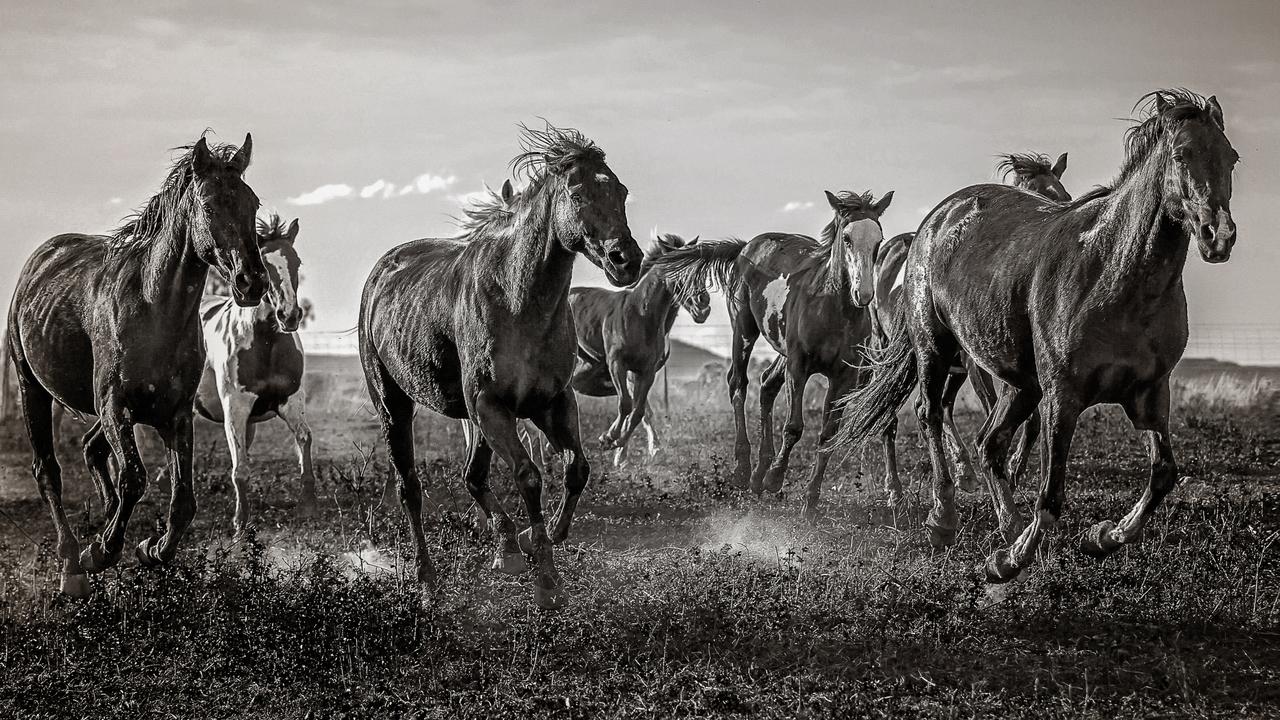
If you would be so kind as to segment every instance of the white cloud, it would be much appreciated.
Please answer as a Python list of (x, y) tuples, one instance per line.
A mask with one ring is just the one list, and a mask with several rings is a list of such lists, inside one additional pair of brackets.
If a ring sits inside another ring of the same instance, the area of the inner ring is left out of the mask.
[(334, 200), (348, 197), (353, 194), (355, 188), (346, 184), (325, 184), (313, 190), (287, 199), (290, 204), (299, 205), (317, 205)]
[(426, 194), (438, 190), (444, 190), (456, 183), (457, 178), (453, 175), (446, 177), (427, 173), (420, 175), (414, 179), (413, 185), (419, 193)]
[(114, 205), (119, 205), (123, 203), (123, 198), (119, 197), (113, 197), (108, 200), (109, 204)]
[(785, 204), (782, 209), (783, 212), (793, 212), (810, 209), (814, 207), (815, 203), (811, 201), (790, 201)]
[(363, 187), (360, 192), (361, 199), (367, 199), (379, 196), (384, 198), (392, 196), (396, 188), (395, 184), (382, 179), (376, 181)]
[(379, 179), (360, 187), (358, 191), (351, 185), (344, 183), (322, 185), (314, 190), (288, 199), (287, 202), (296, 205), (316, 205), (336, 200), (357, 197), (361, 199), (382, 199), (406, 196), (412, 194), (429, 194), (433, 192), (447, 189), (456, 183), (457, 179), (454, 175), (443, 176), (425, 172), (402, 186), (384, 179)]

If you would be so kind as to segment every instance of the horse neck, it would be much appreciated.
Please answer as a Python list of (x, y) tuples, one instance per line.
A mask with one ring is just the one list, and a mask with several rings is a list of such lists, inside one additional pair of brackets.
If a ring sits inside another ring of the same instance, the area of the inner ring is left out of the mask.
[(190, 237), (191, 231), (189, 222), (184, 219), (166, 228), (151, 240), (144, 261), (142, 284), (144, 297), (154, 308), (162, 308), (168, 317), (197, 316), (209, 266), (195, 254)]
[(1105, 267), (1102, 280), (1118, 290), (1139, 289), (1146, 295), (1162, 292), (1175, 284), (1181, 277), (1185, 263), (1190, 239), (1181, 223), (1171, 219), (1164, 210), (1164, 171), (1170, 159), (1167, 148), (1163, 144), (1152, 150), (1140, 166), (1126, 174), (1114, 191), (1108, 196), (1096, 222), (1094, 230), (1105, 258)]
[(641, 278), (636, 286), (625, 294), (624, 304), (629, 316), (639, 317), (647, 328), (668, 330), (674, 322), (678, 307), (675, 296), (659, 273), (652, 269)]
[(532, 212), (523, 217), (514, 229), (501, 238), (502, 289), (513, 315), (522, 316), (530, 313), (554, 318), (566, 308), (575, 254), (565, 249), (555, 230), (551, 212), (555, 192), (549, 182), (540, 189), (538, 198), (534, 201), (542, 212)]

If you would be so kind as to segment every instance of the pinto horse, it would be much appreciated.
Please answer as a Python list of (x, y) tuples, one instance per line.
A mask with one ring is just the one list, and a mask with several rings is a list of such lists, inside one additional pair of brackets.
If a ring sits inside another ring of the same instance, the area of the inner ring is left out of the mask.
[[(754, 493), (780, 491), (791, 451), (803, 433), (804, 388), (812, 374), (821, 373), (829, 380), (818, 454), (808, 482), (804, 515), (813, 518), (830, 453), (829, 442), (837, 430), (840, 415), (833, 403), (859, 383), (864, 363), (861, 346), (871, 337), (871, 320), (867, 307), (874, 295), (874, 259), (884, 236), (879, 219), (892, 202), (892, 191), (875, 201), (870, 193), (825, 193), (834, 215), (818, 239), (796, 234), (765, 233), (746, 243), (737, 239), (705, 241), (693, 247), (670, 252), (656, 260), (684, 295), (705, 289), (709, 283), (718, 285), (725, 293), (733, 330), (728, 386), (736, 421), (735, 482), (740, 488), (749, 485)], [(778, 355), (761, 376), (759, 461), (752, 467), (745, 413), (749, 363), (754, 344), (762, 333)], [(772, 413), (775, 400), (784, 383), (789, 391), (790, 409), (782, 443), (775, 455)]]
[[(997, 391), (990, 375), (966, 359), (963, 367), (952, 370), (942, 400), (944, 412), (944, 440), (949, 459), (961, 488), (967, 492), (977, 491), (979, 485), (971, 466), (965, 443), (961, 440), (953, 418), (954, 402), (965, 381), (970, 380), (985, 412), (989, 414), (997, 400)], [(902, 302), (904, 271), (908, 247), (916, 233), (902, 233), (885, 241), (876, 259), (876, 293), (871, 307), (875, 338), (879, 347), (886, 347), (890, 341), (889, 326), (898, 305)], [(1067, 154), (1063, 153), (1052, 166), (1047, 156), (1036, 154), (1005, 154), (996, 168), (1006, 180), (1013, 175), (1013, 186), (1062, 202), (1073, 199), (1061, 182), (1067, 163)], [(896, 418), (887, 425), (883, 439), (886, 473), (884, 485), (890, 507), (897, 507), (904, 499), (903, 489), (898, 475), (895, 444), (897, 425)], [(1021, 476), (1026, 460), (1038, 434), (1038, 417), (1033, 417), (1024, 424), (1024, 432), (1009, 465), (1009, 477), (1013, 483)]]
[[(259, 201), (242, 177), (251, 157), (251, 138), (247, 135), (242, 146), (209, 146), (204, 137), (188, 147), (172, 167), (161, 189), (139, 212), (110, 236), (60, 234), (38, 247), (21, 270), (8, 318), (8, 350), (16, 367), (26, 426), (34, 454), (33, 473), (57, 531), (57, 552), (62, 561), (61, 591), (82, 598), (91, 592), (86, 574), (112, 567), (119, 561), (130, 515), (145, 490), (147, 475), (133, 435), (136, 424), (156, 427), (167, 449), (172, 491), (166, 533), (142, 541), (135, 552), (142, 565), (170, 562), (196, 511), (192, 482), (192, 405), (205, 357), (199, 330), (199, 302), (211, 265), (231, 279), (235, 303), (256, 306), (265, 292), (266, 276), (253, 227)], [(63, 508), (61, 470), (54, 453), (52, 410), (55, 401), (77, 413), (98, 415), (84, 439), (85, 460), (107, 506), (104, 533), (81, 551)]]
[[(589, 467), (580, 442), (577, 401), (569, 385), (575, 363), (573, 323), (568, 300), (574, 260), (579, 252), (603, 269), (613, 285), (630, 285), (638, 276), (642, 255), (629, 229), (625, 209), (627, 190), (607, 164), (602, 150), (576, 130), (548, 127), (543, 131), (523, 127), (522, 152), (511, 164), (516, 174), (527, 176), (528, 186), (517, 195), (508, 189), (468, 210), (460, 238), (414, 240), (388, 251), (375, 265), (363, 290), (359, 322), (359, 351), (371, 398), (384, 430), (417, 551), (418, 580), (433, 583), (434, 573), (422, 529), (420, 483), (415, 466), (412, 429), (415, 403), (451, 418), (473, 420), (481, 433), (470, 449), (465, 476), (469, 491), (495, 528), (498, 541), (492, 568), (511, 575), (527, 570), (523, 548), (536, 562), (535, 601), (544, 608), (559, 607), (566, 599), (550, 546), (567, 538), (575, 505), (588, 480)], [(564, 500), (549, 537), (541, 508), (542, 476), (518, 438), (517, 418), (530, 418), (558, 453), (566, 454)], [(494, 449), (512, 469), (532, 525), (517, 538), (515, 525), (487, 483)]]
[(684, 308), (698, 324), (703, 323), (710, 314), (710, 299), (707, 289), (678, 298), (670, 286), (664, 272), (656, 267), (655, 262), (667, 252), (695, 246), (699, 238), (687, 241), (677, 235), (662, 234), (646, 253), (641, 268), (641, 277), (634, 287), (619, 291), (585, 287), (572, 288), (569, 297), (577, 339), (577, 365), (571, 383), (575, 392), (596, 397), (618, 396), (618, 415), (599, 440), (604, 448), (615, 448), (614, 465), (621, 465), (632, 433), (642, 424), (646, 430), (650, 458), (656, 453), (656, 435), (646, 416), (648, 396), (658, 371), (665, 365), (669, 352), (667, 338), (680, 309)]
[[(1057, 203), (1002, 185), (978, 185), (955, 192), (926, 216), (908, 254), (904, 300), (895, 316), (889, 346), (881, 353), (870, 384), (850, 398), (842, 441), (856, 444), (881, 431), (917, 384), (921, 392), (916, 411), (926, 434), (933, 474), (934, 505), (926, 522), (934, 546), (954, 544), (958, 524), (952, 484), (942, 450), (942, 397), (950, 370), (962, 352), (1003, 383), (999, 400), (980, 431), (977, 458), (986, 476), (1001, 530), (1012, 545), (994, 552), (985, 563), (988, 581), (1008, 581), (1033, 564), (1044, 535), (1058, 523), (1064, 501), (1067, 460), (1079, 413), (1098, 403), (1120, 403), (1135, 427), (1146, 432), (1150, 461), (1149, 483), (1141, 499), (1119, 523), (1103, 520), (1086, 533), (1080, 549), (1098, 558), (1138, 539), (1152, 514), (1179, 479), (1169, 434), (1170, 374), (1183, 353), (1189, 333), (1182, 275), (1192, 240), (1207, 263), (1228, 261), (1237, 235), (1230, 208), (1232, 171), (1239, 158), (1228, 139), (1220, 102), (1183, 90), (1158, 90), (1143, 97), (1144, 118), (1127, 133), (1125, 157), (1118, 179), (1069, 203)], [(1013, 502), (1003, 463), (1012, 432), (1038, 407), (1042, 416), (1042, 480), (1033, 519), (1025, 525)]]
[(233, 525), (237, 537), (245, 531), (248, 521), (248, 500), (245, 487), (249, 469), (249, 450), (253, 441), (255, 425), (278, 416), (288, 425), (296, 443), (302, 486), (297, 510), (305, 515), (314, 512), (316, 503), (311, 451), (312, 437), (305, 415), (306, 394), (302, 384), (305, 360), (302, 344), (296, 332), (304, 314), (298, 294), (300, 260), (295, 247), (300, 225), (296, 219), (286, 226), (277, 214), (257, 223), (258, 241), (269, 279), (265, 301), (255, 308), (240, 307), (229, 297), (207, 294), (201, 306), (202, 329), (207, 361), (195, 400), (195, 411), (204, 418), (223, 425), (232, 461), (232, 481), (236, 497)]

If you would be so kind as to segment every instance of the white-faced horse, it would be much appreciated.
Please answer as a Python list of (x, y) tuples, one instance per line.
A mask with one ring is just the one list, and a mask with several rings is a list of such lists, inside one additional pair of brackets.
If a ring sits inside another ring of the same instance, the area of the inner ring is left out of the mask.
[(206, 354), (205, 369), (195, 401), (195, 411), (206, 419), (223, 424), (232, 460), (232, 481), (237, 499), (233, 522), (237, 537), (245, 530), (249, 518), (245, 485), (249, 476), (249, 449), (254, 437), (254, 425), (278, 416), (289, 426), (296, 444), (301, 476), (301, 493), (297, 508), (302, 514), (315, 511), (315, 483), (311, 457), (312, 435), (305, 417), (304, 358), (302, 343), (295, 331), (305, 315), (297, 293), (300, 261), (295, 249), (299, 226), (296, 219), (286, 226), (274, 213), (269, 219), (257, 222), (259, 244), (269, 280), (265, 301), (256, 307), (239, 307), (228, 297), (207, 294), (201, 306), (201, 322)]

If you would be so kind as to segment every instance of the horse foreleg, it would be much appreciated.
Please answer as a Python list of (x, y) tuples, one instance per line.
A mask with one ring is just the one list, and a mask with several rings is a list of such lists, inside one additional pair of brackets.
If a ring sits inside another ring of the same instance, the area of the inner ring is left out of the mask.
[(734, 448), (735, 464), (733, 482), (738, 488), (745, 489), (750, 486), (751, 466), (751, 456), (745, 409), (749, 379), (748, 373), (751, 353), (759, 332), (748, 306), (747, 297), (730, 297), (728, 304), (729, 314), (734, 326), (730, 362), (726, 377), (729, 396), (735, 419), (735, 444)]
[(579, 426), (579, 416), (576, 398), (572, 392), (566, 392), (554, 399), (548, 409), (534, 421), (547, 437), (556, 453), (565, 456), (564, 496), (553, 526), (551, 537), (554, 544), (562, 542), (568, 537), (571, 523), (579, 498), (589, 481), (589, 464), (581, 445)]
[(1036, 512), (1031, 521), (1014, 542), (1006, 549), (998, 549), (987, 558), (986, 575), (989, 582), (1004, 582), (1016, 578), (1022, 570), (1030, 566), (1045, 534), (1057, 524), (1065, 498), (1065, 482), (1067, 462), (1080, 408), (1051, 389), (1047, 388), (1040, 408), (1044, 443), (1042, 454), (1042, 483), (1036, 505)]
[(120, 500), (115, 513), (109, 517), (100, 540), (90, 543), (81, 554), (81, 564), (91, 573), (114, 566), (119, 560), (128, 523), (133, 510), (145, 491), (147, 479), (147, 472), (137, 448), (133, 422), (129, 418), (129, 413), (122, 405), (114, 392), (109, 391), (109, 396), (98, 403), (102, 409), (100, 420), (103, 431), (114, 452), (117, 462)]
[(654, 458), (659, 450), (658, 435), (646, 415), (641, 422), (646, 432), (647, 448), (647, 453), (649, 458)]
[(1128, 514), (1117, 523), (1103, 521), (1093, 526), (1086, 534), (1081, 543), (1081, 551), (1095, 557), (1104, 557), (1123, 545), (1139, 541), (1143, 531), (1152, 514), (1178, 482), (1177, 467), (1171, 444), (1168, 424), (1169, 410), (1169, 389), (1167, 378), (1157, 387), (1124, 404), (1126, 412), (1136, 428), (1146, 431), (1150, 470), (1148, 485), (1140, 499)]
[[(310, 515), (315, 513), (317, 506), (312, 451), (312, 433), (306, 418), (305, 411), (306, 398), (305, 390), (300, 387), (298, 391), (277, 408), (277, 413), (289, 428), (293, 435), (298, 458), (300, 474), (300, 496), (296, 506), (296, 512), (302, 515)], [(252, 441), (246, 436), (246, 447)]]
[(777, 396), (785, 380), (786, 358), (780, 355), (769, 365), (761, 375), (759, 392), (760, 408), (759, 426), (760, 444), (758, 451), (758, 459), (751, 476), (751, 488), (754, 493), (761, 494), (764, 476), (773, 461), (775, 453), (773, 411)]
[(168, 451), (168, 472), (171, 484), (169, 513), (164, 534), (159, 537), (149, 537), (138, 544), (135, 553), (141, 564), (150, 565), (170, 562), (175, 557), (179, 543), (193, 520), (196, 510), (196, 503), (193, 486), (193, 418), (190, 412), (180, 412), (173, 420), (171, 427), (162, 429), (161, 434)]
[(479, 431), (468, 421), (464, 421), (464, 428), (470, 426), (468, 434), (468, 457), (465, 472), (465, 482), (469, 492), (485, 516), (486, 520), (493, 530), (496, 541), (496, 545), (492, 569), (510, 575), (520, 574), (527, 571), (528, 567), (518, 542), (516, 527), (499, 498), (492, 492), (489, 482), (492, 457), (492, 448)]
[(600, 441), (603, 448), (621, 448), (619, 440), (622, 435), (624, 426), (627, 418), (633, 410), (633, 398), (631, 392), (631, 386), (628, 380), (628, 371), (618, 356), (614, 355), (608, 359), (608, 367), (611, 380), (617, 391), (618, 399), (616, 417), (605, 434), (601, 436)]
[(654, 381), (654, 373), (632, 373), (631, 391), (632, 403), (631, 411), (627, 415), (620, 434), (615, 443), (617, 449), (614, 458), (614, 465), (619, 466), (625, 461), (627, 446), (633, 433), (646, 417), (648, 396)]
[(1038, 412), (1033, 412), (1023, 426), (1023, 430), (1012, 456), (1009, 461), (1007, 474), (1011, 488), (1015, 488), (1021, 483), (1027, 467), (1031, 450), (1034, 448), (1039, 436), (1040, 426), (1040, 417)]
[(112, 453), (111, 447), (104, 434), (99, 420), (93, 424), (83, 437), (82, 442), (83, 457), (90, 475), (93, 479), (100, 499), (103, 505), (104, 517), (113, 516), (119, 503), (119, 494), (112, 479), (110, 458)]
[(854, 383), (843, 377), (835, 377), (830, 379), (823, 406), (823, 425), (819, 436), (817, 454), (808, 482), (802, 515), (807, 521), (812, 522), (816, 520), (821, 487), (832, 451), (828, 445), (838, 430), (842, 414), (836, 406), (837, 400), (845, 395)]
[[(541, 503), (542, 481), (541, 473), (532, 461), (520, 440), (517, 430), (517, 420), (513, 412), (488, 391), (482, 390), (475, 395), (474, 406), (475, 419), (487, 443), (492, 446), (513, 470), (514, 478), (524, 500), (530, 521), (530, 528), (519, 536), (526, 552), (534, 557), (537, 573), (535, 584), (535, 603), (544, 608), (559, 608), (566, 600), (561, 579), (555, 567), (550, 540), (547, 533)], [(570, 492), (566, 476), (566, 493)]]
[(246, 486), (249, 474), (249, 459), (247, 443), (247, 434), (253, 398), (247, 394), (235, 390), (221, 394), (224, 431), (231, 459), (231, 480), (235, 495), (235, 506), (233, 518), (234, 537), (241, 538), (247, 529), (249, 513), (249, 500)]
[(802, 359), (793, 356), (788, 358), (786, 364), (786, 384), (789, 394), (790, 407), (788, 420), (784, 428), (782, 445), (764, 477), (761, 490), (772, 493), (777, 493), (781, 491), (791, 452), (803, 434), (804, 426), (804, 393), (810, 374)]

